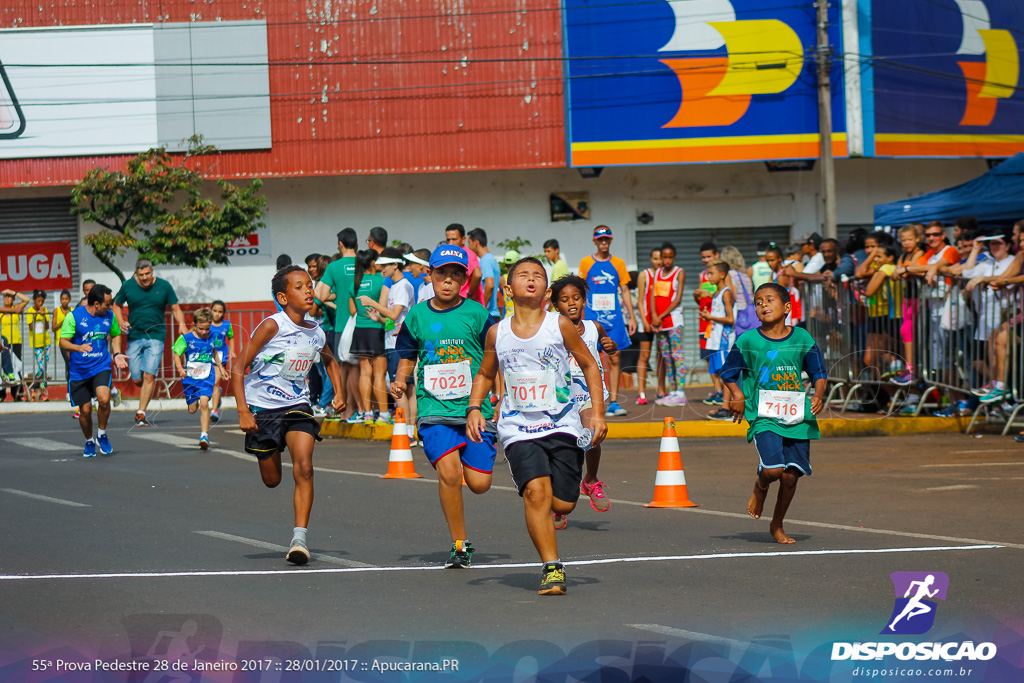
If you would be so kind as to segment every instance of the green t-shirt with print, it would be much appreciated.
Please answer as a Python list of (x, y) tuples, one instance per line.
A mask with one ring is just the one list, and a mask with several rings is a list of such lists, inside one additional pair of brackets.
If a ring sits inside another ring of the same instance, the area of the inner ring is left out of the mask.
[(806, 370), (813, 383), (816, 379), (826, 377), (823, 359), (815, 341), (807, 331), (794, 326), (789, 336), (780, 340), (768, 339), (756, 328), (738, 336), (720, 373), (724, 382), (737, 382), (742, 373), (742, 389), (745, 399), (745, 418), (749, 425), (747, 439), (752, 440), (755, 434), (768, 431), (793, 439), (819, 439), (820, 433), (816, 418), (812, 415), (809, 395), (804, 396), (804, 421), (794, 424), (786, 424), (779, 420), (765, 417), (758, 417), (759, 392), (763, 390), (772, 391), (804, 392), (802, 372)]
[[(475, 301), (464, 299), (460, 305), (441, 311), (435, 310), (428, 300), (411, 307), (396, 339), (396, 349), (401, 359), (418, 360), (416, 389), (418, 420), (419, 424), (465, 424), (465, 415), (469, 400), (469, 388), (481, 364), (486, 335), (493, 322), (487, 309)], [(448, 377), (441, 379), (427, 370), (431, 366), (459, 363), (469, 360), (468, 388), (462, 388), (462, 379), (457, 380), (456, 392), (451, 390)], [(451, 393), (465, 393), (463, 397), (451, 398)]]

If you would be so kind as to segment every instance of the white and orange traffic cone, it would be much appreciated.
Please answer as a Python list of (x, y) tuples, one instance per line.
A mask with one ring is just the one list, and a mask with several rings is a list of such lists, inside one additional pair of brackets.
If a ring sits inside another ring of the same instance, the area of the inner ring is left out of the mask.
[(387, 473), (379, 478), (423, 478), (415, 472), (409, 439), (408, 430), (403, 411), (400, 407), (396, 412), (390, 451), (388, 469)]
[(678, 440), (673, 419), (666, 416), (664, 423), (664, 429), (661, 443), (658, 468), (655, 485), (654, 500), (644, 507), (666, 508), (689, 507), (697, 507), (698, 505), (689, 500), (684, 472), (682, 464)]

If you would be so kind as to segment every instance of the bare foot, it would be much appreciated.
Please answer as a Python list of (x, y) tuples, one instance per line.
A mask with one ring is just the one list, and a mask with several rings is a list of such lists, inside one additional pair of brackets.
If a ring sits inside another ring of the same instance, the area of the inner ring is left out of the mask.
[(776, 528), (773, 524), (770, 528), (770, 533), (775, 540), (780, 544), (791, 544), (796, 542), (794, 538), (789, 537), (784, 531), (781, 525)]
[(755, 519), (759, 519), (762, 513), (765, 499), (767, 494), (767, 488), (762, 489), (756, 480), (754, 489), (748, 503), (748, 514)]

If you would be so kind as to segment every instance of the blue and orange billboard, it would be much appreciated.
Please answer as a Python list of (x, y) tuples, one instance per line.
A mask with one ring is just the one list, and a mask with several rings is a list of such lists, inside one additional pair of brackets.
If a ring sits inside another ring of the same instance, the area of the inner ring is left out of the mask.
[(1024, 149), (1024, 96), (1020, 89), (1020, 46), (1024, 36), (1024, 4), (1014, 0), (871, 0), (873, 71), (874, 89), (865, 93), (865, 118), (869, 118), (872, 96), (874, 104), (874, 152), (877, 156), (948, 157), (987, 156), (1010, 156)]
[[(566, 75), (567, 133), (571, 166), (591, 166), (809, 158), (819, 156), (815, 54), (816, 36), (815, 8), (811, 2), (800, 4), (782, 0), (686, 0), (595, 2), (584, 0), (564, 0), (563, 10)], [(836, 156), (846, 156), (842, 71), (838, 65), (832, 72), (833, 85), (834, 149)], [(830, 40), (833, 46), (841, 46), (838, 8), (830, 13)]]

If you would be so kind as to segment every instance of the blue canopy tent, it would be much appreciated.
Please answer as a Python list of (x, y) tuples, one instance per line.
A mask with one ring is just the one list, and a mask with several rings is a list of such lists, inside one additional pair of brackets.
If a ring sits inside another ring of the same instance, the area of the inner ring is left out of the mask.
[(975, 216), (982, 225), (1007, 225), (1024, 218), (1024, 153), (1018, 153), (979, 177), (961, 185), (916, 197), (874, 206), (874, 223), (878, 226), (894, 226), (933, 220), (939, 220), (948, 223), (961, 216)]

